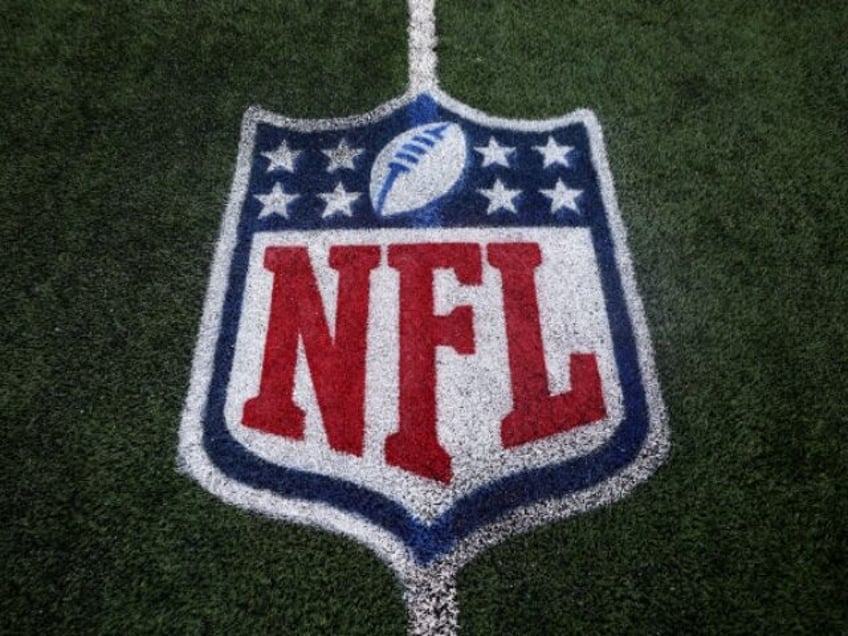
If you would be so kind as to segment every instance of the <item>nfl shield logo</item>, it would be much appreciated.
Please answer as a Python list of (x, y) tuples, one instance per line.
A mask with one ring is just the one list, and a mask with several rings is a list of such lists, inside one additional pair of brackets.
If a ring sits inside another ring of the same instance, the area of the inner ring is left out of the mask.
[(426, 579), (429, 572), (453, 572), (480, 550), (514, 533), (613, 501), (647, 478), (664, 458), (668, 435), (650, 345), (598, 123), (588, 110), (550, 121), (506, 121), (469, 109), (435, 88), (394, 101), (366, 115), (342, 120), (292, 120), (253, 108), (246, 114), (236, 175), (216, 254), (181, 432), (180, 454), (183, 465), (206, 489), (239, 506), (346, 534), (370, 546), (407, 581)]

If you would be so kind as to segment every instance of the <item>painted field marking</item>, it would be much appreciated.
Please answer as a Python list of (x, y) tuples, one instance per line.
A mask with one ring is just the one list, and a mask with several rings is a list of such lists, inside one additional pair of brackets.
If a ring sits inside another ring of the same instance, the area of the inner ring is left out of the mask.
[(216, 496), (245, 509), (343, 534), (365, 544), (393, 568), (404, 588), (411, 634), (454, 634), (459, 624), (454, 577), (479, 552), (511, 535), (613, 502), (650, 477), (668, 453), (668, 429), (649, 338), (599, 123), (590, 110), (548, 120), (511, 120), (489, 116), (452, 99), (437, 87), (433, 0), (410, 0), (409, 90), (365, 115), (330, 120), (294, 120), (253, 107), (244, 114), (236, 171), (216, 248), (180, 431), (179, 466)]

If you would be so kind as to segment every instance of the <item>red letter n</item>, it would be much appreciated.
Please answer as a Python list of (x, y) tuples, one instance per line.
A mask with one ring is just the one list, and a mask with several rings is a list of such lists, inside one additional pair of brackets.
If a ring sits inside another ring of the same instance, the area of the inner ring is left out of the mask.
[(274, 274), (270, 314), (259, 394), (244, 404), (243, 425), (273, 434), (302, 440), (304, 432), (304, 411), (293, 402), (293, 389), (299, 337), (302, 341), (329, 445), (335, 450), (361, 456), (363, 451), (364, 427), (365, 355), (370, 271), (379, 265), (380, 248), (376, 246), (333, 246), (329, 253), (329, 265), (339, 272), (336, 318), (334, 337), (330, 335), (320, 294), (306, 247), (268, 247), (265, 253), (264, 267)]

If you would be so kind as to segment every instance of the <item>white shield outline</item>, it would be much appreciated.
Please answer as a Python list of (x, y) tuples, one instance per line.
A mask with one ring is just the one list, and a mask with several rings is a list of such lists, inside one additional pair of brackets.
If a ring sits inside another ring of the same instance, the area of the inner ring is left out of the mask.
[(636, 284), (624, 227), (619, 212), (600, 125), (591, 110), (578, 110), (564, 117), (545, 120), (516, 120), (492, 117), (455, 100), (434, 86), (425, 91), (438, 105), (480, 125), (529, 132), (543, 132), (581, 122), (588, 132), (592, 163), (597, 174), (613, 244), (613, 250), (627, 313), (631, 322), (647, 406), (648, 430), (639, 454), (622, 471), (592, 487), (557, 498), (514, 509), (495, 522), (482, 526), (456, 542), (450, 551), (424, 566), (417, 562), (411, 550), (392, 533), (358, 515), (325, 504), (286, 497), (233, 480), (220, 471), (207, 454), (203, 441), (204, 415), (212, 380), (216, 345), (220, 333), (232, 259), (237, 240), (237, 229), (248, 187), (257, 126), (263, 122), (304, 132), (321, 132), (365, 125), (380, 120), (415, 100), (422, 93), (410, 92), (363, 115), (333, 119), (290, 119), (252, 106), (243, 117), (236, 172), (220, 230), (193, 360), (190, 387), (182, 415), (177, 464), (207, 490), (229, 503), (283, 520), (319, 527), (323, 530), (344, 534), (369, 547), (393, 568), (408, 589), (422, 586), (420, 580), (452, 579), (456, 572), (478, 553), (512, 535), (604, 505), (621, 498), (656, 471), (668, 452), (669, 438), (667, 419), (654, 364), (653, 350)]

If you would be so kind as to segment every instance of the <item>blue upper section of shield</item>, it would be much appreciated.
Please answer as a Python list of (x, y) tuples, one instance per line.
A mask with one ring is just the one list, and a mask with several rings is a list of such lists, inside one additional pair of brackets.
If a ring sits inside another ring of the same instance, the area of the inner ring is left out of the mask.
[[(308, 229), (399, 227), (515, 226), (582, 225), (587, 222), (586, 216), (600, 205), (590, 158), (587, 131), (583, 125), (575, 125), (552, 131), (533, 133), (504, 129), (494, 130), (467, 120), (441, 107), (425, 95), (377, 123), (348, 129), (322, 132), (304, 132), (265, 123), (258, 126), (249, 187), (244, 213), (255, 221), (252, 231)], [(381, 216), (375, 210), (369, 195), (371, 168), (380, 151), (395, 138), (410, 129), (430, 123), (437, 125), (444, 122), (458, 123), (463, 130), (468, 146), (467, 162), (460, 182), (446, 194), (425, 207), (392, 217)], [(286, 193), (298, 195), (288, 206), (288, 218), (278, 215), (260, 216), (263, 205), (256, 195), (268, 194), (278, 182)], [(321, 195), (331, 192), (340, 184), (347, 191), (361, 194), (351, 206), (352, 216), (334, 215), (325, 218), (326, 203)], [(583, 191), (577, 210), (564, 208), (551, 213), (551, 200), (541, 192), (555, 187), (559, 179), (566, 187)], [(492, 188), (497, 179), (509, 190), (519, 191), (514, 200), (515, 213), (503, 209), (488, 213), (489, 200), (479, 190)], [(336, 148), (342, 140), (361, 152), (352, 161), (355, 169), (339, 168), (329, 172), (330, 160), (324, 151)], [(544, 147), (551, 136), (558, 145), (573, 148), (566, 156), (567, 165), (557, 163), (544, 168), (544, 155), (535, 147)], [(515, 149), (507, 155), (508, 166), (492, 163), (484, 166), (484, 154), (474, 149), (486, 147), (492, 139), (501, 146)], [(271, 163), (265, 153), (271, 153), (284, 142), (296, 154), (291, 170), (280, 168), (269, 170)]]

